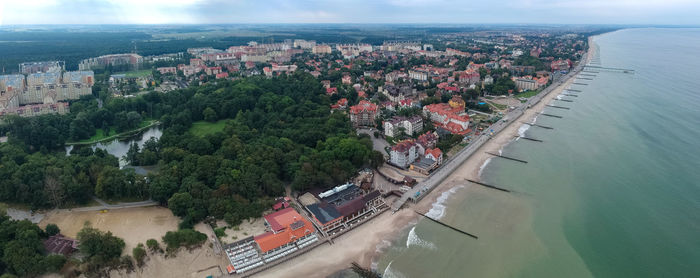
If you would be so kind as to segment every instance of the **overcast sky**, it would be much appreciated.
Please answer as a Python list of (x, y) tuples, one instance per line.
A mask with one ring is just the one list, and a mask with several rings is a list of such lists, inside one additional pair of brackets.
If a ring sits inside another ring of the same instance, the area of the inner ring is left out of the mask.
[(601, 24), (653, 24), (700, 25), (700, 0), (294, 0), (76, 0), (0, 0), (0, 25), (29, 24), (152, 24), (175, 23), (200, 24), (213, 23), (506, 23)]

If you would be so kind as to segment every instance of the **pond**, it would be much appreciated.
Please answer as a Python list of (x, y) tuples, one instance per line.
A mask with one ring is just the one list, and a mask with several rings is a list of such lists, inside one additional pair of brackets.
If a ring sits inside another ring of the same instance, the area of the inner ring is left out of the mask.
[[(130, 138), (125, 140), (115, 139), (111, 141), (102, 142), (89, 145), (76, 146), (79, 148), (86, 147), (90, 147), (94, 150), (98, 148), (105, 150), (119, 159), (119, 165), (121, 169), (128, 165), (127, 163), (123, 158), (126, 154), (133, 143), (136, 142), (140, 148), (143, 148), (145, 142), (153, 137), (159, 139), (162, 135), (162, 129), (158, 126), (154, 126)], [(75, 146), (71, 145), (66, 146), (66, 153), (68, 156)]]

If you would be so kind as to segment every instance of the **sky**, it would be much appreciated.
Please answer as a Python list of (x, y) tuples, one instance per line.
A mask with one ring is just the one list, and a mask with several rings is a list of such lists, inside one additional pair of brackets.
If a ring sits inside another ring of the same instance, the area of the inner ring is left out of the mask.
[(475, 23), (588, 24), (639, 24), (662, 25), (700, 25), (700, 0), (295, 0), (82, 0), (0, 0), (0, 25), (43, 24), (209, 24), (232, 23), (458, 23), (471, 24)]

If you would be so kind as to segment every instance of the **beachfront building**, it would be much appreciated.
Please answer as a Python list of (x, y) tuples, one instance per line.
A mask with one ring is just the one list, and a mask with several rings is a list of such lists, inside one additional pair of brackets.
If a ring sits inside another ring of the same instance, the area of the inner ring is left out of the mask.
[(379, 109), (377, 105), (366, 100), (361, 100), (357, 105), (351, 106), (349, 112), (351, 121), (355, 127), (372, 127), (376, 125), (375, 120), (379, 115)]
[(324, 233), (329, 234), (333, 233), (338, 229), (343, 229), (347, 228), (369, 213), (375, 213), (386, 206), (378, 190), (374, 190), (368, 192), (351, 183), (347, 183), (336, 187), (330, 190), (318, 194), (316, 201), (306, 206), (307, 209), (313, 217), (313, 221), (319, 226)]
[(418, 148), (414, 140), (410, 139), (402, 141), (391, 147), (390, 158), (389, 163), (395, 166), (405, 169), (419, 157)]
[(544, 77), (538, 78), (536, 77), (526, 76), (524, 77), (518, 77), (520, 78), (513, 77), (512, 79), (515, 83), (518, 90), (519, 91), (536, 90), (545, 86), (546, 86), (547, 82), (548, 82), (548, 78)]
[(223, 247), (231, 264), (227, 267), (229, 274), (246, 272), (287, 256), (318, 241), (318, 236), (312, 223), (302, 216), (295, 209), (288, 207), (264, 216), (265, 224), (268, 231), (260, 235), (250, 237), (228, 245)]
[(398, 116), (394, 116), (389, 120), (383, 122), (384, 131), (386, 136), (394, 137), (400, 134), (401, 128), (406, 135), (411, 136), (415, 133), (422, 131), (423, 127), (423, 120), (421, 116), (404, 117)]
[(423, 111), (424, 115), (432, 120), (435, 125), (448, 131), (453, 134), (464, 135), (470, 131), (469, 126), (470, 117), (464, 112), (464, 109), (460, 108), (454, 108), (446, 103), (440, 103), (436, 104), (431, 104), (423, 107)]

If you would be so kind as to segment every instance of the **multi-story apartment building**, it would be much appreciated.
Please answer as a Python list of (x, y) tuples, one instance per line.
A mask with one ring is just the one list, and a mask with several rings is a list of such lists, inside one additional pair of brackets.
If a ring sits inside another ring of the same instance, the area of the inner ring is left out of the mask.
[(40, 62), (27, 62), (19, 64), (19, 72), (22, 74), (29, 74), (41, 72), (59, 72), (65, 70), (65, 62), (61, 61), (42, 61)]
[(362, 100), (356, 105), (350, 107), (350, 117), (351, 121), (355, 127), (364, 126), (375, 126), (375, 120), (379, 115), (379, 109), (377, 105), (366, 100)]
[(390, 120), (383, 122), (384, 129), (385, 135), (393, 137), (397, 136), (400, 132), (400, 128), (403, 128), (406, 135), (412, 136), (415, 133), (422, 131), (423, 127), (423, 121), (422, 117), (418, 116), (414, 116), (409, 118), (396, 116)]
[(143, 57), (137, 54), (130, 53), (128, 54), (115, 54), (105, 55), (97, 57), (85, 59), (80, 62), (79, 66), (79, 70), (83, 71), (92, 69), (97, 68), (105, 67), (109, 65), (115, 66), (118, 65), (128, 65), (132, 67), (136, 68), (143, 63)]
[(390, 154), (390, 163), (398, 167), (406, 168), (412, 163), (419, 157), (418, 149), (415, 141), (411, 139), (412, 140), (404, 140), (393, 146), (392, 146)]
[[(4, 115), (9, 114), (17, 114), (23, 116), (31, 116), (49, 113), (67, 113), (68, 109), (67, 104), (61, 103), (63, 101), (77, 99), (81, 96), (91, 94), (94, 83), (94, 75), (92, 71), (63, 72), (47, 72), (30, 74), (25, 77), (24, 75), (10, 75), (0, 76), (0, 114)], [(30, 106), (24, 106), (22, 105), (33, 104)]]
[(312, 53), (315, 54), (329, 54), (332, 52), (332, 48), (328, 45), (317, 45), (312, 47)]

